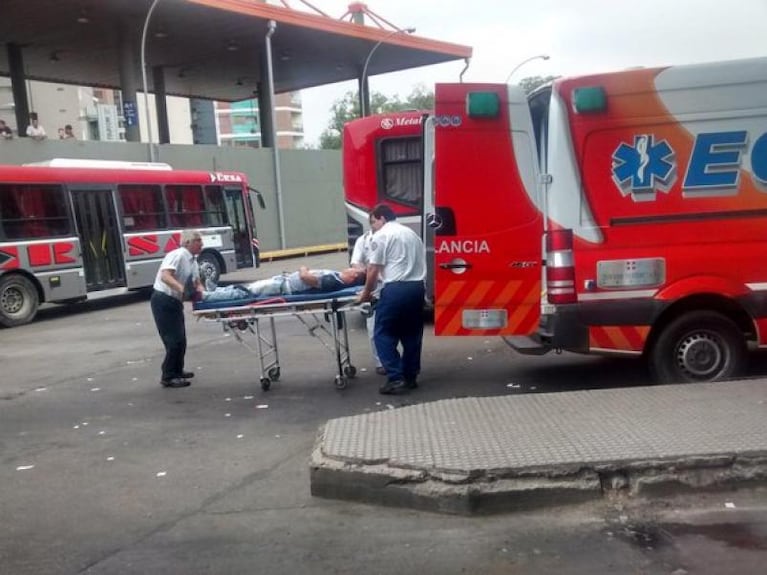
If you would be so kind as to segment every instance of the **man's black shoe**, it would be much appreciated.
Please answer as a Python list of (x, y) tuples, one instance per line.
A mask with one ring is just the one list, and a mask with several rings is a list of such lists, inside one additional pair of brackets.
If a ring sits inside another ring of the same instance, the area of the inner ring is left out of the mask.
[(379, 393), (386, 395), (391, 395), (403, 393), (407, 392), (409, 388), (406, 382), (402, 380), (395, 381), (387, 381), (386, 383), (379, 387)]
[(386, 370), (383, 366), (379, 366), (377, 367), (376, 367), (375, 371), (377, 375), (386, 375)]
[(191, 383), (187, 380), (182, 378), (170, 378), (172, 379), (162, 380), (160, 382), (163, 387), (174, 388), (188, 387)]
[(195, 375), (194, 372), (183, 372), (181, 377), (184, 379), (190, 379), (194, 378)]
[(406, 387), (409, 389), (414, 389), (418, 388), (418, 384), (415, 378), (410, 379), (406, 377), (405, 381)]

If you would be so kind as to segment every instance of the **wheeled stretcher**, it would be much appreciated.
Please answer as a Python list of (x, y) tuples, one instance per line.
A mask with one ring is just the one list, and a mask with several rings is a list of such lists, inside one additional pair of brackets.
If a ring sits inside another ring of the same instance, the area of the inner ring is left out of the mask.
[(275, 320), (280, 317), (294, 317), (306, 327), (309, 334), (315, 337), (335, 359), (337, 370), (334, 381), (336, 389), (345, 389), (349, 379), (355, 377), (357, 370), (351, 362), (347, 325), (345, 314), (351, 311), (366, 311), (370, 304), (356, 304), (356, 298), (362, 287), (356, 286), (333, 292), (307, 292), (300, 294), (208, 302), (194, 302), (193, 313), (199, 320), (220, 323), (225, 333), (230, 333), (247, 349), (258, 356), (261, 371), (260, 384), (264, 391), (269, 390), (272, 382), (280, 380), (281, 370), (278, 341)]

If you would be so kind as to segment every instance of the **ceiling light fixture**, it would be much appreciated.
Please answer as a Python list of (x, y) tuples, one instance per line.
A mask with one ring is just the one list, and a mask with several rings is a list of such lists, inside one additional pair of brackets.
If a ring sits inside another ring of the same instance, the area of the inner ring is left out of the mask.
[(77, 23), (82, 24), (86, 24), (90, 23), (90, 18), (89, 18), (85, 9), (82, 9), (79, 15), (76, 19)]
[(226, 50), (231, 52), (235, 52), (239, 50), (239, 47), (236, 42), (232, 41), (230, 41), (226, 46)]

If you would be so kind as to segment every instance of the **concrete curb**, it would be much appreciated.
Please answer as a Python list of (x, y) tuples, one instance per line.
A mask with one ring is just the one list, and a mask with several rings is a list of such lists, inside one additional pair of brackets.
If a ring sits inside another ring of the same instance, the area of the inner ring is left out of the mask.
[(478, 515), (526, 510), (594, 501), (619, 493), (634, 497), (665, 497), (698, 490), (711, 491), (741, 487), (767, 486), (767, 452), (734, 455), (720, 454), (660, 460), (615, 461), (589, 466), (558, 466), (465, 473), (449, 473), (431, 470), (391, 466), (386, 462), (370, 462), (343, 460), (327, 457), (323, 452), (324, 426), (318, 437), (310, 462), (310, 483), (312, 496), (462, 515)]

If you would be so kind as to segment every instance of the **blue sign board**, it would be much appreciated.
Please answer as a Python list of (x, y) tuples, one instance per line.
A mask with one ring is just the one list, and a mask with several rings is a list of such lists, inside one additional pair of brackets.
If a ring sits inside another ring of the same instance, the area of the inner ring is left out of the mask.
[(126, 127), (134, 126), (138, 124), (138, 120), (137, 107), (135, 102), (129, 101), (123, 101), (123, 114), (125, 122)]

